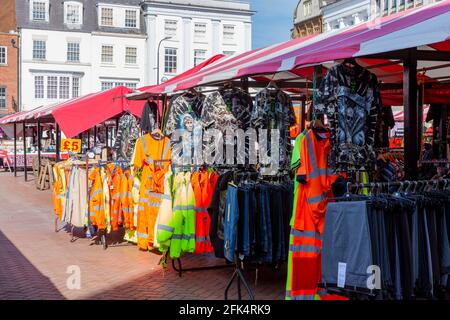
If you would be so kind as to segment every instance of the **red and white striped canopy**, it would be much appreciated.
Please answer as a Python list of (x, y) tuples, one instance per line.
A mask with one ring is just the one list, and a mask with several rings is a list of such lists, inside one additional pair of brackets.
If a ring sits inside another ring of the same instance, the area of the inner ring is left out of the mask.
[[(446, 0), (431, 5), (409, 10), (354, 26), (348, 29), (293, 40), (216, 61), (206, 66), (199, 71), (190, 75), (181, 77), (166, 87), (164, 93), (171, 93), (175, 91), (188, 89), (198, 86), (221, 82), (243, 77), (251, 77), (256, 79), (279, 80), (291, 80), (311, 75), (312, 66), (318, 64), (332, 65), (334, 61), (352, 57), (356, 58), (362, 57), (356, 61), (377, 75), (383, 83), (398, 83), (402, 81), (403, 66), (399, 65), (380, 66), (390, 60), (374, 59), (364, 59), (364, 56), (416, 47), (420, 49), (450, 51), (450, 0)], [(450, 66), (427, 71), (423, 78), (430, 79), (450, 75)], [(442, 62), (434, 62), (420, 61), (418, 66), (419, 70), (425, 67), (442, 65)]]
[[(404, 115), (405, 117), (404, 111), (400, 111), (394, 114), (394, 119), (397, 123), (398, 122), (404, 121)], [(427, 117), (428, 112), (430, 107), (428, 106), (424, 106), (423, 109), (423, 122), (425, 122)]]

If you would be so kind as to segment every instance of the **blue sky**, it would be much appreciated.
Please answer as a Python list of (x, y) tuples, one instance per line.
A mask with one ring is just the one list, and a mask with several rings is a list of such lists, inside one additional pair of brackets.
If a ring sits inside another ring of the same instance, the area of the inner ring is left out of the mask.
[(290, 38), (290, 31), (293, 25), (293, 16), (295, 8), (298, 3), (298, 0), (251, 0), (252, 11), (253, 10), (258, 12), (253, 17), (253, 48), (258, 48), (284, 41), (289, 40)]

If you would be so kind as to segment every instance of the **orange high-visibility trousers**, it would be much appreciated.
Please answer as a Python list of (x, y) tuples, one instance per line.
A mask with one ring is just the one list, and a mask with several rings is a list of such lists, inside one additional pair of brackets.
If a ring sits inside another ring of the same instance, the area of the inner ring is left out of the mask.
[(104, 206), (103, 185), (101, 176), (99, 168), (95, 168), (88, 177), (92, 182), (92, 186), (90, 194), (89, 208), (90, 214), (89, 214), (92, 225), (97, 226), (98, 229), (102, 230), (106, 228), (106, 219), (104, 210), (105, 210)]

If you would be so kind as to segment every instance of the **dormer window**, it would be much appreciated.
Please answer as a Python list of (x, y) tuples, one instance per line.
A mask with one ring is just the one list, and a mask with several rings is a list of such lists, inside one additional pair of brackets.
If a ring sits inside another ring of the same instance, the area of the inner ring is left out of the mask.
[(48, 0), (31, 0), (30, 3), (30, 20), (35, 21), (49, 22), (49, 4)]
[(70, 25), (81, 25), (83, 22), (83, 7), (82, 3), (74, 1), (67, 1), (65, 2), (64, 3), (64, 23)]

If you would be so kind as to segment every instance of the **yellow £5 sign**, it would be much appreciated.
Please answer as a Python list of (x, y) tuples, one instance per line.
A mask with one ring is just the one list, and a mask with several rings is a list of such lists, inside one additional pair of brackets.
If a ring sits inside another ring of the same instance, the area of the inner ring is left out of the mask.
[(63, 139), (61, 142), (61, 151), (70, 151), (76, 153), (81, 153), (81, 139)]

